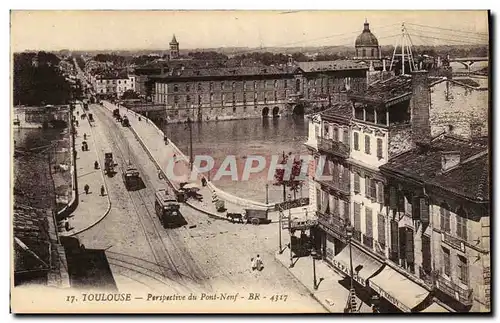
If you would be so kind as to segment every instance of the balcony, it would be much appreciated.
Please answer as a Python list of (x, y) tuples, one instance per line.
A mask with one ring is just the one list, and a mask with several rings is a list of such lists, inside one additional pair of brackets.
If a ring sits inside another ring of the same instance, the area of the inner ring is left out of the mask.
[(465, 288), (454, 282), (445, 277), (443, 273), (437, 276), (436, 287), (440, 290), (454, 298), (461, 303), (466, 306), (472, 305), (473, 297), (473, 288)]
[(435, 285), (435, 278), (432, 274), (432, 273), (424, 271), (425, 270), (421, 267), (419, 267), (419, 277), (426, 285), (430, 287), (434, 287)]
[(364, 234), (363, 233), (362, 238), (363, 242), (362, 240), (363, 245), (364, 245), (369, 248), (372, 249), (373, 247), (373, 237), (369, 237)]
[(318, 221), (319, 225), (326, 231), (338, 239), (343, 241), (346, 237), (346, 231), (345, 226), (346, 228), (345, 220), (336, 215), (327, 214), (317, 211)]
[(338, 178), (334, 178), (334, 180), (329, 180), (325, 181), (319, 180), (318, 181), (321, 185), (325, 186), (329, 189), (331, 189), (337, 191), (341, 193), (346, 197), (350, 197), (350, 181), (341, 181), (340, 183)]
[(336, 141), (329, 139), (321, 138), (318, 146), (319, 150), (328, 153), (344, 158), (349, 158), (350, 150), (350, 146), (347, 145), (342, 142)]
[(455, 249), (465, 252), (465, 246), (464, 242), (461, 238), (454, 236), (449, 233), (442, 231), (441, 234), (441, 239), (442, 241), (450, 246)]
[(361, 231), (353, 230), (353, 239), (354, 239), (359, 242), (361, 242), (361, 235), (362, 237)]

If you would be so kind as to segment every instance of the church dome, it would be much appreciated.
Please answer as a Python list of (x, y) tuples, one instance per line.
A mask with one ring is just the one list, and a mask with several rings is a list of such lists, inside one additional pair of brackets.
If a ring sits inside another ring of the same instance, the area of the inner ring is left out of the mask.
[(366, 21), (364, 24), (364, 28), (362, 33), (357, 37), (355, 43), (355, 47), (378, 47), (378, 41), (375, 35), (370, 31), (369, 27), (369, 23)]

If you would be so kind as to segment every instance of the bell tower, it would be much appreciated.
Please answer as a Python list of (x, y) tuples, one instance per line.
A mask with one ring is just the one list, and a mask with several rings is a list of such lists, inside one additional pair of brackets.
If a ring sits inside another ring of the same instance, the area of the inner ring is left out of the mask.
[(172, 39), (169, 45), (170, 45), (170, 59), (178, 59), (179, 57), (179, 44), (176, 39), (175, 34), (174, 34)]

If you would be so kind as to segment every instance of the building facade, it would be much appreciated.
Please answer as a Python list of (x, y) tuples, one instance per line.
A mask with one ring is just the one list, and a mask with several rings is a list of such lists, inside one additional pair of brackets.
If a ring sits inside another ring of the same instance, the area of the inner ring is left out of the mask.
[(150, 77), (153, 87), (153, 104), (164, 104), (167, 112), (167, 121), (172, 122), (186, 121), (188, 117), (198, 121), (222, 120), (261, 117), (276, 117), (293, 113), (304, 114), (308, 103), (312, 102), (324, 107), (333, 102), (346, 99), (346, 86), (362, 90), (366, 85), (366, 65), (355, 65), (339, 68), (332, 66), (324, 70), (306, 71), (296, 66), (280, 66), (225, 68), (199, 69), (180, 69), (176, 71), (172, 71), (166, 75)]
[(97, 96), (109, 96), (119, 98), (128, 90), (135, 91), (136, 87), (136, 80), (134, 75), (130, 75), (122, 73), (117, 74), (110, 74), (96, 75), (95, 80), (93, 85)]
[[(474, 292), (470, 285), (463, 285), (468, 268), (461, 261), (473, 255), (482, 261), (469, 268), (475, 274), (468, 274), (467, 279), (483, 277), (480, 271), (488, 271), (489, 252), (483, 238), (479, 233), (489, 226), (487, 207), (482, 203), (471, 202), (459, 194), (442, 193), (444, 184), (434, 183), (430, 172), (416, 180), (408, 174), (398, 177), (399, 183), (383, 169), (403, 156), (412, 152), (424, 159), (408, 167), (402, 162), (396, 165), (407, 171), (412, 169), (422, 175), (426, 160), (432, 166), (441, 165), (429, 157), (429, 151), (421, 152), (420, 148), (437, 150), (451, 161), (463, 160), (456, 165), (456, 186), (469, 186), (470, 180), (461, 173), (473, 164), (473, 155), (483, 153), (487, 146), (470, 142), (470, 129), (475, 120), (451, 130), (468, 129), (469, 138), (461, 139), (460, 145), (476, 147), (472, 153), (462, 157), (445, 153), (465, 150), (455, 144), (455, 148), (449, 149), (431, 134), (441, 131), (442, 123), (450, 109), (442, 108), (443, 91), (457, 86), (453, 93), (463, 93), (464, 84), (441, 78), (429, 78), (427, 71), (415, 71), (412, 76), (400, 76), (375, 83), (362, 92), (350, 91), (348, 103), (335, 105), (310, 121), (308, 147), (323, 175), (310, 181), (310, 204), (316, 204), (323, 256), (337, 270), (349, 276), (349, 256), (346, 232), (347, 224), (352, 225), (353, 266), (357, 268), (354, 279), (361, 292), (380, 295), (387, 309), (408, 312), (442, 307), (436, 303), (447, 304), (450, 311), (486, 310), (488, 290), (483, 284)], [(450, 235), (450, 223), (460, 223), (461, 236), (471, 231), (471, 239), (478, 239), (484, 246), (478, 244), (467, 253), (469, 240), (457, 239), (457, 234)], [(447, 233), (436, 227), (441, 218), (435, 219), (443, 213), (459, 212), (462, 216), (446, 222)], [(461, 107), (472, 106), (477, 110), (487, 111), (487, 104), (479, 105), (461, 101)], [(460, 273), (448, 271), (452, 260), (460, 268)], [(489, 178), (481, 163), (481, 173), (470, 178)], [(467, 94), (471, 101), (483, 91), (475, 88), (476, 94)], [(445, 266), (448, 274), (439, 276), (436, 271)], [(445, 250), (443, 256), (440, 247), (452, 244), (455, 248)], [(439, 133), (448, 142), (453, 133)], [(474, 219), (464, 225), (464, 213)], [(444, 199), (451, 207), (440, 209)], [(415, 155), (407, 160), (419, 160)], [(458, 302), (450, 301), (448, 295)], [(483, 202), (489, 198), (482, 196)], [(324, 165), (319, 161), (325, 159)]]

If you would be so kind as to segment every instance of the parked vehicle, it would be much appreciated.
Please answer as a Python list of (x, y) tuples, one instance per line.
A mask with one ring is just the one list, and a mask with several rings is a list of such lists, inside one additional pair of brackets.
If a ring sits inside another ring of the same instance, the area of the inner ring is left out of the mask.
[(113, 112), (113, 117), (118, 120), (118, 119), (120, 116), (119, 109), (114, 109)]
[(177, 201), (174, 194), (170, 194), (167, 189), (159, 189), (155, 195), (155, 210), (158, 217), (160, 221), (164, 228), (178, 225), (182, 223), (183, 219), (180, 213), (180, 205)]
[(266, 224), (271, 222), (268, 218), (268, 210), (247, 209), (245, 209), (245, 213), (244, 217), (247, 223), (252, 223), (253, 225)]

